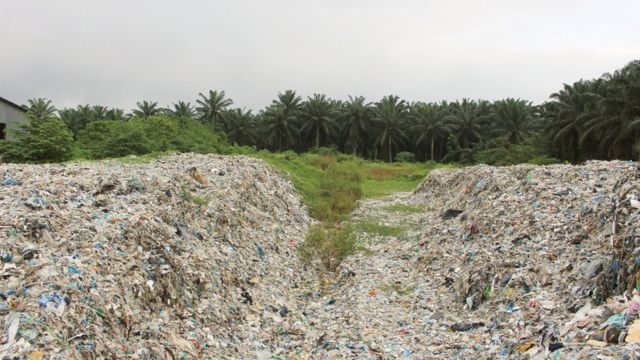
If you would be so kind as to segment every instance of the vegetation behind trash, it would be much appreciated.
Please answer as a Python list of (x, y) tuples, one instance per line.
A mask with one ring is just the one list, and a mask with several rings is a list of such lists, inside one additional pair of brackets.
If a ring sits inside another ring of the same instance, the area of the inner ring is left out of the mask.
[[(206, 94), (200, 93), (195, 105), (181, 101), (163, 108), (155, 101), (140, 101), (128, 114), (125, 110), (97, 105), (80, 105), (74, 108), (56, 109), (50, 101), (43, 98), (28, 100), (29, 118), (39, 122), (52, 121), (46, 127), (29, 125), (22, 128), (14, 143), (4, 144), (0, 150), (5, 161), (20, 162), (57, 162), (79, 157), (90, 159), (172, 150), (208, 153), (232, 151), (227, 144), (277, 152), (293, 151), (303, 153), (328, 147), (366, 159), (408, 163), (419, 161), (455, 162), (464, 164), (483, 163), (494, 165), (505, 165), (522, 163), (545, 164), (567, 161), (575, 163), (590, 159), (618, 159), (637, 160), (640, 153), (640, 96), (640, 61), (636, 60), (610, 74), (591, 80), (582, 80), (565, 85), (546, 102), (536, 105), (526, 100), (509, 98), (493, 101), (464, 99), (453, 102), (434, 102), (408, 101), (391, 94), (371, 104), (358, 95), (345, 101), (332, 99), (319, 93), (305, 99), (290, 89), (279, 93), (270, 105), (256, 113), (240, 108), (233, 108), (233, 101), (222, 91), (210, 91)], [(54, 147), (46, 138), (47, 134), (57, 139)]]

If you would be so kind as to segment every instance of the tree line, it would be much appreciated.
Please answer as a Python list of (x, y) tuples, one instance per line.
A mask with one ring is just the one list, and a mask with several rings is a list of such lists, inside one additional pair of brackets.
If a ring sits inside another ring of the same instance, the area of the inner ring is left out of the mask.
[(345, 100), (332, 99), (323, 94), (315, 94), (305, 98), (292, 90), (281, 91), (270, 105), (257, 112), (235, 107), (233, 100), (222, 91), (201, 92), (194, 103), (180, 101), (167, 107), (161, 107), (154, 101), (139, 101), (131, 112), (99, 105), (85, 105), (57, 110), (48, 99), (28, 100), (29, 116), (36, 119), (58, 119), (68, 127), (75, 141), (87, 143), (87, 133), (98, 132), (110, 122), (132, 122), (142, 124), (146, 121), (157, 122), (159, 118), (170, 119), (156, 126), (171, 126), (178, 134), (186, 124), (197, 123), (218, 134), (231, 145), (246, 146), (277, 152), (292, 150), (298, 152), (312, 151), (324, 147), (370, 159), (393, 161), (397, 159), (447, 161), (467, 163), (478, 162), (504, 164), (530, 161), (542, 163), (560, 161), (578, 162), (589, 159), (637, 159), (640, 152), (640, 61), (632, 61), (623, 68), (591, 80), (580, 80), (572, 84), (566, 84), (543, 104), (535, 105), (526, 100), (509, 98), (493, 101), (464, 99), (452, 102), (409, 102), (390, 94), (375, 102), (368, 102), (363, 96), (350, 96)]

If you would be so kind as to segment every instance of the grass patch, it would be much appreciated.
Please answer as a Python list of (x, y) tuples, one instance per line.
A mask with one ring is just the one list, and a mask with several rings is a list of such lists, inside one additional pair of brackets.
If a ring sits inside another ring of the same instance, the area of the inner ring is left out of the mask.
[(413, 191), (431, 170), (438, 168), (459, 168), (458, 164), (439, 164), (434, 162), (418, 163), (386, 163), (370, 161), (363, 162), (363, 169), (362, 173), (363, 179), (362, 186), (364, 198), (377, 198), (386, 196), (396, 192), (404, 192)]
[(395, 204), (393, 205), (384, 207), (383, 210), (389, 212), (400, 212), (417, 213), (421, 213), (425, 211), (424, 207), (416, 206), (401, 204)]
[(394, 226), (390, 226), (382, 225), (378, 223), (370, 221), (359, 221), (355, 226), (356, 230), (367, 233), (380, 236), (390, 237), (394, 236), (396, 237), (401, 235), (406, 231), (405, 227)]

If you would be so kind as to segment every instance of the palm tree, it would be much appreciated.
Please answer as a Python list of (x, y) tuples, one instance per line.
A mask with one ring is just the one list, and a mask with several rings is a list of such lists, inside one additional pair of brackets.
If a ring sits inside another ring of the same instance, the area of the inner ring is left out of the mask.
[(296, 142), (299, 132), (298, 125), (297, 127), (298, 118), (294, 112), (289, 111), (283, 106), (272, 105), (264, 112), (263, 117), (265, 124), (265, 131), (272, 148), (275, 148), (277, 152), (281, 152), (286, 144), (293, 146)]
[(356, 154), (366, 136), (366, 130), (370, 124), (371, 114), (370, 108), (365, 103), (365, 98), (361, 96), (353, 97), (349, 95), (349, 99), (341, 108), (341, 117), (344, 121), (342, 125), (341, 132), (346, 143), (350, 144), (352, 150), (352, 154)]
[(133, 115), (139, 117), (144, 118), (148, 118), (152, 116), (159, 115), (162, 113), (162, 109), (158, 107), (158, 102), (152, 102), (145, 100), (144, 101), (136, 103), (137, 109), (132, 110)]
[(107, 118), (108, 108), (104, 106), (99, 105), (95, 105), (93, 106), (92, 106), (91, 110), (93, 114), (92, 118), (93, 121), (104, 120)]
[(375, 139), (375, 144), (380, 146), (386, 152), (388, 161), (392, 163), (394, 149), (398, 149), (400, 145), (407, 141), (407, 137), (403, 130), (403, 126), (408, 114), (407, 110), (407, 106), (404, 100), (400, 100), (398, 96), (390, 95), (385, 97), (379, 102), (376, 105), (372, 119), (379, 127), (377, 135)]
[(106, 120), (119, 121), (125, 120), (127, 119), (127, 115), (125, 113), (123, 109), (113, 108), (111, 108), (106, 112), (105, 117)]
[(477, 104), (473, 101), (464, 98), (463, 101), (451, 104), (451, 113), (450, 117), (455, 125), (455, 134), (462, 148), (469, 148), (472, 142), (481, 141), (480, 128), (481, 128), (479, 123), (482, 119), (478, 114)]
[(241, 145), (252, 145), (256, 144), (258, 137), (256, 130), (256, 122), (251, 110), (239, 109), (234, 109), (229, 112), (229, 127), (227, 131), (227, 135), (229, 142)]
[(602, 94), (599, 106), (600, 110), (600, 115), (591, 119), (585, 123), (585, 130), (580, 139), (581, 147), (585, 148), (591, 136), (596, 136), (600, 139), (599, 143), (602, 154), (607, 158), (628, 158), (632, 156), (633, 148), (638, 142), (636, 135), (639, 126), (640, 112), (640, 61), (634, 61), (611, 75), (607, 74), (602, 77), (604, 83), (602, 87)]
[(282, 93), (278, 93), (277, 99), (272, 102), (273, 105), (279, 106), (283, 107), (288, 114), (289, 115), (296, 113), (300, 110), (302, 99), (300, 96), (297, 96), (295, 91), (291, 90), (287, 90)]
[(420, 103), (413, 106), (412, 117), (417, 124), (412, 127), (412, 131), (417, 137), (415, 144), (418, 146), (423, 143), (431, 150), (425, 150), (425, 159), (428, 152), (432, 161), (436, 160), (436, 155), (435, 147), (437, 143), (441, 147), (446, 143), (448, 135), (452, 132), (453, 127), (449, 119), (449, 114), (445, 106), (439, 106), (435, 104), (424, 104)]
[(167, 110), (170, 115), (177, 118), (195, 118), (196, 114), (195, 110), (189, 102), (179, 101), (173, 104), (173, 109), (169, 109)]
[(320, 141), (321, 137), (328, 138), (335, 133), (336, 125), (335, 119), (338, 113), (331, 101), (323, 94), (314, 94), (314, 97), (309, 97), (302, 110), (304, 122), (301, 128), (301, 132), (309, 137), (314, 139), (315, 149), (320, 148)]
[(520, 142), (536, 128), (536, 119), (533, 115), (533, 108), (530, 102), (518, 99), (507, 98), (507, 99), (496, 101), (493, 106), (492, 119), (497, 129), (499, 135), (507, 137), (511, 143), (516, 144)]
[(280, 153), (285, 145), (295, 147), (299, 131), (298, 125), (301, 106), (301, 97), (297, 96), (295, 91), (287, 90), (284, 92), (279, 93), (277, 99), (273, 100), (272, 104), (264, 111), (261, 117), (264, 124), (264, 130), (272, 149), (276, 149)]
[(196, 102), (199, 105), (196, 109), (199, 114), (202, 121), (212, 124), (220, 124), (224, 125), (225, 120), (225, 113), (228, 107), (233, 104), (233, 100), (225, 98), (225, 91), (217, 91), (209, 90), (208, 96), (206, 96), (202, 93), (198, 93), (201, 99), (197, 99)]
[(36, 98), (34, 99), (30, 99), (26, 102), (28, 103), (27, 108), (28, 109), (27, 114), (33, 119), (42, 121), (49, 119), (54, 116), (56, 110), (51, 101), (47, 99), (43, 98)]
[(58, 117), (66, 124), (68, 128), (72, 131), (74, 140), (76, 139), (80, 130), (84, 128), (84, 124), (81, 123), (79, 115), (75, 109), (71, 108), (65, 108), (58, 111)]
[(552, 145), (559, 148), (561, 158), (565, 149), (565, 144), (569, 145), (571, 153), (570, 160), (576, 162), (580, 153), (579, 145), (579, 141), (584, 131), (584, 123), (598, 115), (598, 110), (599, 96), (596, 92), (597, 85), (592, 81), (587, 81), (581, 80), (571, 85), (564, 84), (563, 89), (556, 93), (551, 94), (552, 101), (545, 105), (545, 114), (549, 123), (546, 130), (552, 134)]

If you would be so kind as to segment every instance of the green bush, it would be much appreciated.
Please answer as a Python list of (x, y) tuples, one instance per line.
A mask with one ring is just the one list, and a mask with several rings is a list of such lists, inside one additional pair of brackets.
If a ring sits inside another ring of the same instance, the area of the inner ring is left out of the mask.
[(396, 154), (395, 161), (400, 162), (415, 162), (415, 154), (411, 152), (403, 151)]
[(257, 153), (257, 150), (253, 147), (245, 145), (243, 146), (230, 146), (230, 154), (235, 155), (252, 155)]
[(304, 243), (297, 247), (302, 260), (308, 263), (315, 259), (319, 259), (326, 269), (331, 270), (335, 270), (342, 260), (355, 252), (357, 248), (356, 244), (357, 238), (351, 226), (347, 226), (340, 228), (325, 228), (319, 224), (311, 227), (305, 239)]
[(475, 162), (491, 165), (503, 166), (524, 163), (531, 161), (544, 163), (547, 162), (557, 162), (552, 158), (548, 157), (544, 150), (540, 147), (535, 138), (530, 138), (519, 144), (511, 144), (507, 138), (496, 138), (488, 142), (485, 149), (474, 154), (474, 158)]
[(295, 151), (291, 150), (286, 150), (288, 151), (284, 151), (282, 154), (286, 160), (291, 160), (297, 157), (297, 153)]
[(331, 147), (321, 147), (317, 149), (312, 149), (311, 152), (312, 153), (324, 156), (332, 156), (334, 157), (338, 155), (338, 151), (335, 148)]
[(17, 131), (12, 131), (15, 140), (5, 142), (0, 148), (0, 154), (2, 161), (9, 162), (59, 162), (71, 159), (73, 152), (73, 135), (63, 121), (55, 118), (40, 120), (30, 119), (28, 123), (20, 126)]
[(139, 124), (121, 121), (97, 121), (88, 124), (85, 129), (80, 131), (77, 142), (80, 150), (88, 154), (90, 158), (97, 159), (112, 157), (120, 157), (128, 155), (141, 155), (152, 151), (149, 140), (142, 129)]
[(165, 152), (170, 151), (208, 153), (223, 153), (232, 150), (227, 148), (224, 139), (210, 127), (195, 120), (182, 118), (177, 119), (161, 116), (155, 116), (144, 119), (140, 118), (134, 118), (128, 121), (98, 121), (88, 124), (86, 128), (80, 131), (77, 142), (79, 153), (86, 154), (91, 158), (96, 159), (111, 157), (120, 157), (128, 155), (140, 155), (152, 152)]

